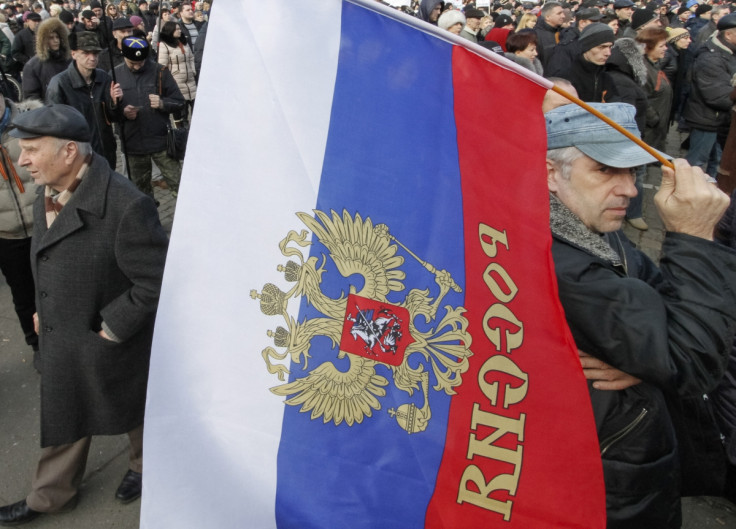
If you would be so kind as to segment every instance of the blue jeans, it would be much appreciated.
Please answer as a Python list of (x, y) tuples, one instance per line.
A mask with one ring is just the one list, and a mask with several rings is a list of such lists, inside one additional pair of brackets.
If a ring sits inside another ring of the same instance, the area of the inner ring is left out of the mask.
[(721, 148), (717, 141), (717, 133), (713, 132), (696, 129), (692, 129), (690, 136), (690, 148), (685, 159), (693, 166), (700, 166), (710, 176), (715, 178), (720, 161), (722, 152)]

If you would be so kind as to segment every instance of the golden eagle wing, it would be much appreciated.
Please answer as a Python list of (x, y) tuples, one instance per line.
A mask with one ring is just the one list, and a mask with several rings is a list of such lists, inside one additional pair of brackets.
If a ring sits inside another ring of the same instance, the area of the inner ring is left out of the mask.
[(345, 372), (341, 372), (330, 362), (325, 362), (310, 372), (307, 376), (270, 389), (279, 396), (289, 397), (285, 404), (301, 407), (300, 412), (311, 412), (311, 419), (322, 417), (324, 424), (331, 421), (338, 425), (345, 421), (350, 427), (355, 423), (361, 423), (364, 417), (372, 415), (372, 410), (377, 410), (381, 407), (377, 397), (383, 397), (386, 393), (384, 388), (388, 383), (386, 378), (375, 373), (375, 361), (350, 355), (350, 368)]
[(396, 255), (397, 247), (388, 236), (375, 228), (370, 218), (363, 220), (358, 213), (354, 218), (345, 210), (341, 216), (333, 210), (331, 217), (320, 211), (315, 211), (316, 218), (304, 213), (298, 213), (298, 216), (328, 250), (339, 271), (345, 278), (357, 273), (364, 277), (365, 283), (358, 295), (374, 299), (384, 298), (391, 291), (404, 290), (403, 280), (406, 275), (398, 268), (403, 262), (403, 257)]

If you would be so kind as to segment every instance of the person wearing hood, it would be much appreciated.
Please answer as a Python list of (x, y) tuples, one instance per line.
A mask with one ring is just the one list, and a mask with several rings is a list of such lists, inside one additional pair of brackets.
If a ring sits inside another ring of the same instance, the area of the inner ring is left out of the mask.
[(49, 18), (40, 24), (36, 33), (36, 54), (24, 65), (22, 87), (24, 100), (31, 98), (44, 100), (46, 96), (46, 90), (52, 78), (66, 69), (71, 61), (68, 37), (68, 30), (65, 24), (58, 18)]
[[(635, 109), (635, 121), (639, 131), (645, 130), (648, 104), (645, 88), (647, 81), (647, 70), (644, 62), (644, 58), (635, 40), (630, 38), (620, 38), (615, 43), (610, 56), (606, 64), (606, 70), (615, 84), (617, 91), (618, 101), (632, 105)], [(631, 199), (626, 212), (626, 221), (633, 227), (643, 231), (649, 229), (642, 215), (643, 189), (643, 179), (646, 173), (646, 166), (638, 166), (636, 170), (636, 183), (637, 195)]]
[(419, 15), (421, 19), (434, 25), (437, 25), (439, 17), (444, 7), (444, 2), (441, 0), (421, 0), (419, 8)]
[(507, 52), (504, 54), (506, 58), (541, 76), (543, 75), (543, 68), (541, 63), (537, 57), (537, 47), (536, 34), (532, 31), (527, 30), (517, 33), (513, 33), (509, 35), (506, 41), (506, 46)]

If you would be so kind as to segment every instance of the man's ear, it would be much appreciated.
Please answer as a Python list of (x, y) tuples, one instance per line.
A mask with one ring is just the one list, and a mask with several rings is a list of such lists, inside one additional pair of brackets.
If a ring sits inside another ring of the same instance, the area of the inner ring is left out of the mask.
[(75, 161), (78, 155), (79, 151), (77, 143), (73, 141), (69, 141), (64, 148), (64, 158), (67, 165), (72, 165)]
[(557, 165), (552, 160), (548, 159), (546, 160), (548, 188), (551, 193), (556, 193), (558, 189), (557, 181), (561, 176), (560, 172)]

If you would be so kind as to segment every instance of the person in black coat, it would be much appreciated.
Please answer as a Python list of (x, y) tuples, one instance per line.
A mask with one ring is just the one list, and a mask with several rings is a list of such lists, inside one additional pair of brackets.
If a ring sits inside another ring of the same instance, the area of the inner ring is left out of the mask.
[(93, 150), (105, 158), (112, 169), (116, 168), (117, 154), (117, 145), (111, 124), (115, 117), (116, 105), (114, 94), (118, 93), (108, 73), (96, 67), (102, 50), (96, 35), (91, 32), (79, 32), (70, 35), (70, 44), (72, 51), (73, 61), (66, 70), (58, 74), (51, 80), (47, 92), (47, 102), (64, 104), (74, 107), (83, 114), (91, 130), (92, 135), (90, 140)]
[(565, 19), (565, 13), (560, 3), (552, 1), (553, 2), (546, 2), (542, 8), (538, 21), (533, 30), (537, 35), (537, 47), (538, 57), (545, 71), (547, 70), (547, 64), (552, 54), (552, 51), (560, 41), (560, 32)]
[[(728, 197), (705, 179), (702, 171), (678, 160), (673, 170), (663, 166), (662, 185), (654, 202), (667, 230), (659, 268), (620, 232), (626, 201), (636, 194), (631, 178), (631, 167), (656, 161), (654, 157), (591, 114), (573, 104), (546, 112), (548, 146), (547, 157), (552, 252), (560, 300), (576, 346), (590, 356), (640, 380), (617, 390), (601, 391), (594, 382), (588, 387), (599, 439), (605, 484), (608, 529), (654, 528), (679, 529), (681, 524), (678, 444), (670, 405), (691, 397), (702, 400), (703, 392), (712, 390), (722, 377), (736, 326), (736, 252), (712, 242), (713, 229), (728, 205)], [(618, 103), (610, 105), (599, 104), (594, 107), (636, 135), (633, 107)]]
[(37, 317), (41, 356), (41, 454), (28, 497), (0, 508), (0, 525), (18, 525), (45, 514), (75, 507), (92, 436), (128, 434), (131, 444), (129, 469), (115, 495), (124, 504), (141, 496), (143, 422), (153, 328), (167, 248), (167, 237), (160, 223), (154, 201), (136, 189), (128, 179), (110, 169), (106, 161), (91, 150), (89, 128), (82, 114), (67, 105), (53, 105), (20, 114), (13, 122), (15, 137), (19, 137), (22, 151), (18, 164), (28, 168), (41, 189), (34, 205), (34, 228), (31, 250), (31, 262), (37, 290)]
[(606, 71), (605, 64), (610, 55), (614, 40), (613, 30), (606, 24), (594, 23), (584, 28), (578, 40), (556, 49), (550, 68), (545, 70), (545, 75), (559, 77), (569, 80), (577, 90), (579, 98), (586, 102), (606, 102), (617, 101), (617, 90), (614, 82)]
[(35, 54), (36, 40), (35, 32), (38, 26), (41, 22), (41, 16), (36, 13), (31, 13), (27, 15), (25, 27), (18, 32), (15, 36), (12, 47), (12, 58), (23, 67)]
[(171, 113), (181, 110), (187, 104), (170, 71), (149, 59), (150, 46), (144, 38), (134, 36), (123, 39), (122, 48), (125, 62), (115, 68), (116, 78), (123, 92), (122, 100), (118, 102), (118, 119), (123, 120), (126, 147), (131, 178), (142, 191), (153, 196), (153, 192), (150, 181), (152, 173), (152, 161), (157, 165), (172, 192), (177, 192), (181, 171), (181, 163), (167, 156), (167, 137)]

